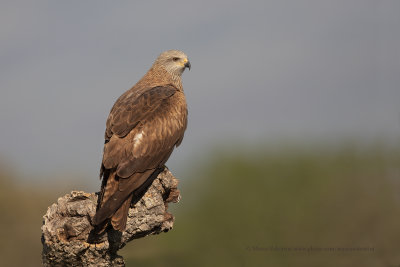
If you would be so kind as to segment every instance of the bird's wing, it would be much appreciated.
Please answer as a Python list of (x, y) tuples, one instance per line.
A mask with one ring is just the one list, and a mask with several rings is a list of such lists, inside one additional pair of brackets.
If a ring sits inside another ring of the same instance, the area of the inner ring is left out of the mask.
[(125, 178), (130, 176), (136, 172), (141, 172), (159, 167), (168, 158), (174, 147), (182, 139), (186, 124), (186, 110), (182, 110), (174, 103), (173, 98), (178, 92), (176, 88), (172, 86), (159, 86), (148, 89), (138, 96), (134, 96), (127, 94), (118, 100), (114, 106), (107, 122), (106, 136), (109, 138), (104, 147), (103, 164), (106, 169), (116, 168), (118, 177)]
[(159, 86), (151, 88), (146, 88), (137, 91), (130, 89), (118, 98), (110, 112), (106, 124), (105, 138), (106, 142), (114, 135), (120, 137), (124, 137), (142, 120), (152, 113), (162, 102), (162, 101), (175, 94), (176, 88), (172, 86)]

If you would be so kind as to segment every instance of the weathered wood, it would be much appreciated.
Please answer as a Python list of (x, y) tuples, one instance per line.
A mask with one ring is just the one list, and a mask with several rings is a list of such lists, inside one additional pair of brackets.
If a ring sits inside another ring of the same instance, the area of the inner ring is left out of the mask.
[(166, 169), (155, 179), (141, 199), (130, 207), (126, 230), (122, 233), (111, 229), (94, 244), (88, 241), (89, 234), (93, 228), (91, 222), (96, 210), (98, 193), (86, 193), (82, 191), (74, 191), (60, 198), (48, 208), (44, 218), (42, 229), (42, 242), (43, 246), (42, 259), (44, 266), (124, 266), (124, 259), (116, 253), (128, 242), (152, 234), (157, 234), (168, 231), (173, 228), (174, 217), (167, 212), (168, 202), (178, 202), (180, 198), (179, 192), (177, 188), (178, 180)]

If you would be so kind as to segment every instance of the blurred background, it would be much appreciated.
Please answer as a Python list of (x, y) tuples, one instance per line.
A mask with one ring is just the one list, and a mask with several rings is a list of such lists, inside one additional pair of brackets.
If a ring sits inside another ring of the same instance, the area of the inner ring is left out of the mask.
[(167, 165), (180, 180), (181, 202), (170, 207), (176, 218), (174, 229), (168, 233), (144, 238), (131, 243), (121, 251), (129, 266), (399, 266), (400, 184), (400, 2), (395, 0), (269, 1), (25, 1), (2, 0), (0, 6), (0, 123), (1, 127), (0, 150), (0, 258), (3, 266), (41, 266), (40, 226), (47, 207), (72, 190), (99, 191), (98, 173), (102, 154), (105, 122), (114, 101), (147, 71), (160, 52), (170, 49), (182, 49), (190, 58), (192, 70), (183, 74), (183, 82), (189, 108), (189, 125), (182, 145), (174, 152)]

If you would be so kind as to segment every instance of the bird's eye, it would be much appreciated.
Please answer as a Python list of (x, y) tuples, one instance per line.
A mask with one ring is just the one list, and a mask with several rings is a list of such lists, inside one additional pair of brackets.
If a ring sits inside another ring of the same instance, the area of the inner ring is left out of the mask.
[(175, 62), (179, 60), (179, 58), (178, 57), (174, 57), (173, 60), (174, 62), (175, 60)]

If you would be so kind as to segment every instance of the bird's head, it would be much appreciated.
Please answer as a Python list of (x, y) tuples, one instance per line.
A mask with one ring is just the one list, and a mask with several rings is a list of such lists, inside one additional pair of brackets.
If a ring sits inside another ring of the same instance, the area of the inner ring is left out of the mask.
[(158, 58), (156, 60), (154, 64), (154, 66), (160, 66), (162, 67), (168, 72), (174, 76), (180, 76), (184, 72), (185, 68), (191, 68), (191, 65), (186, 54), (181, 51), (177, 50), (169, 50), (160, 54)]

